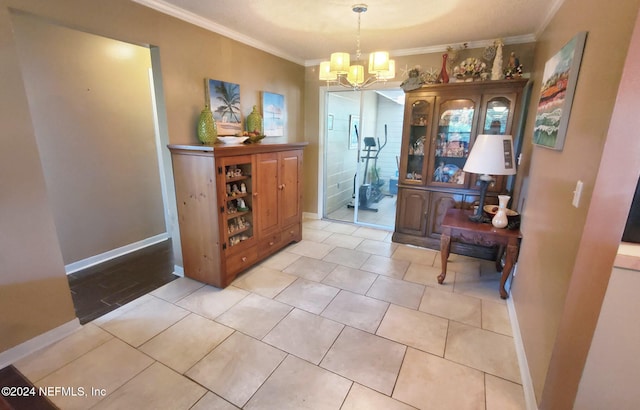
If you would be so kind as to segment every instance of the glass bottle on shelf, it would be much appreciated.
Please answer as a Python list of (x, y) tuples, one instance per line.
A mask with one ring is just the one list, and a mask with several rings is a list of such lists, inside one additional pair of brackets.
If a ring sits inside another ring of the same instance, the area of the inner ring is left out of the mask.
[(225, 190), (226, 195), (224, 211), (225, 229), (225, 242), (228, 248), (232, 248), (246, 241), (251, 241), (254, 236), (253, 226), (252, 203), (252, 184), (251, 163), (224, 165), (225, 179)]
[(409, 139), (406, 166), (406, 174), (402, 177), (408, 182), (422, 182), (425, 162), (424, 160), (425, 154), (425, 148), (428, 149), (428, 142), (427, 137), (429, 132), (431, 107), (430, 102), (425, 100), (417, 100), (412, 103), (410, 118)]
[(465, 184), (466, 180), (463, 168), (469, 153), (470, 145), (472, 141), (472, 130), (474, 121), (475, 107), (474, 101), (470, 99), (456, 99), (443, 101), (439, 106), (438, 126), (433, 149), (432, 150), (430, 183), (437, 185), (453, 185), (457, 187)]

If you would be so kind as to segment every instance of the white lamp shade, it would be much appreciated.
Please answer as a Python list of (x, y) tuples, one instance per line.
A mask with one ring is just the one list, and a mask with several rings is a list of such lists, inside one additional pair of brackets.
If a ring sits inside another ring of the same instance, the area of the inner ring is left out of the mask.
[(337, 79), (337, 73), (331, 71), (330, 66), (330, 61), (324, 61), (320, 63), (319, 72), (319, 79), (321, 80), (328, 81), (332, 81)]
[(350, 54), (343, 52), (336, 52), (331, 54), (330, 61), (330, 71), (334, 72), (338, 74), (346, 74), (349, 72), (350, 62)]
[(352, 84), (362, 84), (364, 81), (364, 66), (360, 65), (353, 65), (349, 67), (349, 71), (347, 75), (347, 77), (348, 81)]
[(464, 171), (478, 174), (495, 175), (512, 175), (516, 174), (512, 136), (510, 135), (486, 135), (482, 134), (477, 136), (463, 169)]
[(369, 57), (369, 61), (368, 72), (371, 74), (376, 74), (381, 72), (385, 72), (389, 70), (389, 56), (388, 52), (380, 51), (372, 52)]
[(378, 74), (378, 79), (382, 80), (386, 80), (393, 79), (395, 76), (395, 61), (393, 60), (389, 60), (389, 69), (386, 71), (380, 71)]

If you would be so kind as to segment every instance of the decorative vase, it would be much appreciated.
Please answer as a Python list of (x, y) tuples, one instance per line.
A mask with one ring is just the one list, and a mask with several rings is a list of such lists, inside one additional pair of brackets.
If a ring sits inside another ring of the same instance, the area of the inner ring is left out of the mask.
[(447, 64), (448, 54), (443, 54), (442, 58), (443, 58), (442, 66), (441, 71), (439, 77), (439, 82), (444, 83), (448, 83), (449, 81), (449, 76), (447, 72)]
[(209, 144), (217, 142), (217, 126), (215, 121), (213, 117), (212, 111), (210, 110), (209, 105), (205, 105), (205, 108), (201, 111), (198, 122), (197, 129), (198, 138), (201, 143), (205, 144)]
[(508, 225), (508, 220), (506, 210), (507, 205), (511, 197), (507, 195), (498, 195), (499, 205), (498, 209), (492, 220), (492, 225), (497, 228), (504, 228)]
[(502, 46), (502, 42), (498, 41), (496, 45), (496, 53), (493, 64), (491, 74), (491, 80), (501, 80), (503, 75), (502, 70), (503, 59)]
[(257, 106), (254, 105), (251, 113), (247, 116), (246, 123), (246, 128), (248, 132), (257, 132), (261, 135), (263, 135), (263, 120), (260, 114), (257, 109)]

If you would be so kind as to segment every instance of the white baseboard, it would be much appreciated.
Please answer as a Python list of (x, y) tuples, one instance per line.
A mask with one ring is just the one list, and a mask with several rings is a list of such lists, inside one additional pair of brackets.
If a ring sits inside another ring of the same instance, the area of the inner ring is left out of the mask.
[(174, 265), (174, 271), (173, 273), (178, 276), (183, 277), (184, 277), (184, 269), (183, 267), (178, 265)]
[(318, 220), (321, 219), (319, 215), (317, 213), (303, 212), (303, 219), (314, 219)]
[(69, 264), (64, 267), (67, 275), (107, 261), (127, 254), (161, 242), (170, 238), (169, 233), (164, 233), (118, 248), (75, 262)]
[(510, 320), (520, 372), (523, 389), (526, 408), (528, 410), (538, 410), (538, 408), (528, 363), (525, 352), (514, 303), (512, 295), (507, 300), (507, 304)]
[(76, 331), (82, 327), (77, 317), (75, 319), (31, 339), (0, 353), (0, 369), (5, 367), (31, 354), (60, 340)]

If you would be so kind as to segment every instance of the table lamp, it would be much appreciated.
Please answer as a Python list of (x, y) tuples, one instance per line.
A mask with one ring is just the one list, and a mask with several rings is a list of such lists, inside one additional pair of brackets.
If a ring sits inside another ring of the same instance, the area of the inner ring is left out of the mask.
[(483, 219), (482, 215), (488, 184), (493, 181), (492, 175), (512, 175), (516, 174), (514, 159), (512, 135), (488, 135), (482, 134), (477, 136), (462, 171), (479, 174), (480, 190), (480, 200), (479, 205), (475, 213), (470, 218), (472, 221), (479, 222)]

